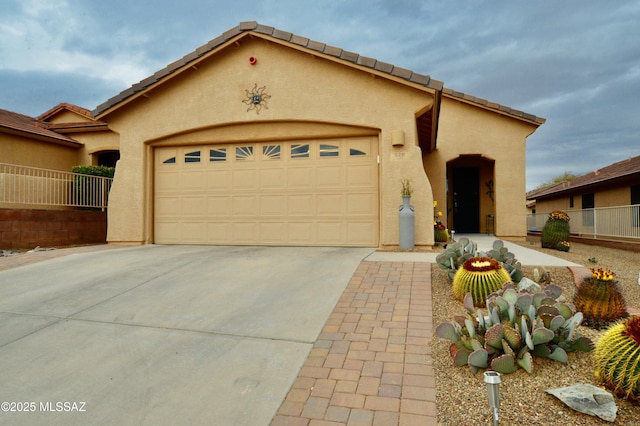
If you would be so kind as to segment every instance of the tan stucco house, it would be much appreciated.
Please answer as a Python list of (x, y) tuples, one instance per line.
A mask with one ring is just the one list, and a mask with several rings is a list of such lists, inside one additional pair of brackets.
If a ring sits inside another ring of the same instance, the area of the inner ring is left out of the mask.
[[(459, 233), (485, 232), (489, 217), (496, 236), (526, 238), (525, 177), (526, 138), (545, 121), (541, 118), (445, 88), (442, 82), (414, 72), (254, 22), (244, 22), (95, 108), (90, 119), (108, 125), (111, 137), (102, 139), (87, 151), (120, 151), (108, 212), (108, 241), (134, 243), (248, 245), (351, 246), (389, 247), (398, 246), (398, 210), (402, 179), (410, 179), (414, 188), (411, 202), (415, 207), (415, 245), (433, 246), (434, 200), (446, 226)], [(65, 133), (82, 143), (92, 135)]]
[(636, 205), (640, 204), (640, 156), (636, 156), (612, 164), (578, 177), (570, 181), (563, 182), (533, 190), (527, 193), (527, 205), (531, 213), (549, 213), (555, 210), (561, 210), (566, 211), (607, 207)]

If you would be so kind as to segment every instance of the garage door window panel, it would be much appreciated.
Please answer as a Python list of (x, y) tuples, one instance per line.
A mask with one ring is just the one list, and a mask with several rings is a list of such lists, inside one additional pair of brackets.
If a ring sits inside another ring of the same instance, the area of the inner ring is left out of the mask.
[(320, 147), (320, 157), (335, 157), (339, 156), (339, 146), (335, 145), (321, 144)]
[(200, 163), (200, 158), (201, 152), (199, 151), (194, 151), (185, 154), (185, 163)]
[(209, 160), (211, 162), (225, 162), (227, 158), (227, 153), (226, 148), (214, 148), (209, 150), (210, 155)]
[(281, 149), (280, 145), (266, 145), (262, 147), (263, 159), (266, 160), (279, 160), (281, 157)]
[(252, 146), (239, 146), (237, 147), (236, 148), (236, 161), (250, 161), (254, 160), (254, 147)]
[(309, 158), (309, 152), (310, 148), (309, 144), (293, 144), (291, 147), (291, 158)]

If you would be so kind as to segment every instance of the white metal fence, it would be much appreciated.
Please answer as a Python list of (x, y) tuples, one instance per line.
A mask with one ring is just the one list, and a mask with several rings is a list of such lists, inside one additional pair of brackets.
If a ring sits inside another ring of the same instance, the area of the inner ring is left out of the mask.
[[(602, 237), (612, 238), (635, 239), (640, 239), (640, 205), (630, 205), (626, 206), (621, 206), (564, 211), (570, 216), (570, 230), (571, 234), (598, 239)], [(527, 215), (527, 229), (530, 231), (541, 231), (548, 218), (549, 213), (536, 213)]]
[(103, 210), (107, 209), (108, 195), (113, 179), (104, 177), (79, 174), (75, 173), (52, 170), (0, 163), (0, 207), (35, 206), (96, 208)]

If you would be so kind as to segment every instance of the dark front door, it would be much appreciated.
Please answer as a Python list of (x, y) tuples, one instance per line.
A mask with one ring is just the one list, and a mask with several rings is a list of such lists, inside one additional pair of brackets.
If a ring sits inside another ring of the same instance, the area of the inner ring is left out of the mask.
[(479, 233), (479, 169), (476, 167), (461, 167), (453, 169), (453, 210), (454, 230), (458, 233)]

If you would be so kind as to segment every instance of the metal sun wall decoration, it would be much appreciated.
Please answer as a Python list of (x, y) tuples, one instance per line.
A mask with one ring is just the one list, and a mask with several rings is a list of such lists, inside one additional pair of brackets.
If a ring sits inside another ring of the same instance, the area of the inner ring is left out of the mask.
[(258, 115), (262, 108), (268, 109), (267, 101), (272, 96), (266, 93), (265, 92), (266, 86), (258, 87), (256, 83), (251, 91), (245, 89), (246, 97), (242, 102), (250, 106), (247, 111), (255, 110)]

